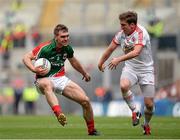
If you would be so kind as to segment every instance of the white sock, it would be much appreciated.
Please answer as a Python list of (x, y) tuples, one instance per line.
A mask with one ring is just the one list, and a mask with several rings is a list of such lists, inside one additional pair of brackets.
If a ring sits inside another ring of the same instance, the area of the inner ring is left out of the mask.
[(126, 93), (122, 93), (124, 99), (131, 110), (131, 111), (135, 112), (133, 111), (137, 112), (136, 106), (134, 102), (134, 98), (133, 94), (130, 90)]

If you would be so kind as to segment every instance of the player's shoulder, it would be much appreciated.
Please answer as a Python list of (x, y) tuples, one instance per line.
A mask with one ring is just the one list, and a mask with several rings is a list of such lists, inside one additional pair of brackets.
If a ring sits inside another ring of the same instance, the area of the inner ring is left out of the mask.
[(48, 46), (53, 42), (50, 40), (45, 42), (40, 43), (37, 47), (42, 48), (46, 46)]
[(49, 46), (51, 43), (51, 41), (45, 41), (47, 42), (40, 43), (38, 46), (34, 47), (34, 49), (32, 51), (34, 55), (36, 55), (45, 50), (46, 46)]
[(70, 44), (68, 44), (66, 48), (68, 49), (72, 49), (73, 51), (73, 46)]
[(116, 33), (116, 36), (120, 36), (125, 33), (123, 31), (122, 29), (120, 30)]
[(70, 44), (68, 44), (67, 47), (72, 48), (74, 47)]
[(125, 34), (124, 34), (123, 30), (119, 30), (115, 35), (115, 39), (122, 40), (120, 39), (125, 38)]
[(149, 36), (148, 32), (145, 27), (139, 24), (137, 24), (136, 31), (138, 34), (142, 34), (144, 36)]
[(143, 26), (139, 24), (137, 24), (137, 26), (136, 31), (139, 32), (147, 32), (146, 28)]
[(67, 52), (73, 52), (74, 51), (72, 45), (67, 44), (69, 45), (65, 46), (63, 46), (63, 50)]

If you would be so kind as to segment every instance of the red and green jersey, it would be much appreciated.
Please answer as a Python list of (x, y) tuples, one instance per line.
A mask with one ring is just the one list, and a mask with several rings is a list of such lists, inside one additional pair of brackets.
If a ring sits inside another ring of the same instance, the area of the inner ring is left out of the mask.
[(57, 49), (56, 44), (56, 42), (54, 38), (53, 40), (43, 43), (39, 45), (32, 50), (33, 55), (36, 56), (36, 59), (41, 58), (45, 58), (49, 60), (51, 64), (51, 69), (49, 73), (47, 75), (43, 76), (38, 75), (36, 76), (37, 78), (48, 77), (56, 77), (65, 75), (64, 63), (67, 57), (68, 58), (72, 58), (74, 53), (74, 52), (71, 46), (70, 45), (66, 46), (64, 46), (60, 49)]

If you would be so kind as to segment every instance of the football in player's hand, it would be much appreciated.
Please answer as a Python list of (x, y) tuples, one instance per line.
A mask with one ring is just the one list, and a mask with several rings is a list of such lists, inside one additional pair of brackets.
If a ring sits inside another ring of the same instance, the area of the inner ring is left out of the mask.
[(34, 62), (34, 66), (37, 67), (41, 66), (42, 69), (48, 69), (45, 71), (47, 72), (43, 74), (45, 74), (49, 73), (49, 72), (51, 68), (51, 63), (49, 62), (50, 61), (45, 58), (40, 58), (38, 59)]

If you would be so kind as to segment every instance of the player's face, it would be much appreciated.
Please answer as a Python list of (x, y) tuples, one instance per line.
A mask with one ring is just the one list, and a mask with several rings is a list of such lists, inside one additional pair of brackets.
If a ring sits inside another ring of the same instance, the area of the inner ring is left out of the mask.
[(126, 35), (130, 35), (134, 30), (135, 28), (135, 24), (133, 23), (129, 24), (125, 21), (120, 21), (121, 28), (124, 32)]
[(64, 31), (59, 31), (59, 33), (55, 38), (58, 44), (58, 46), (67, 46), (69, 43), (69, 33)]

